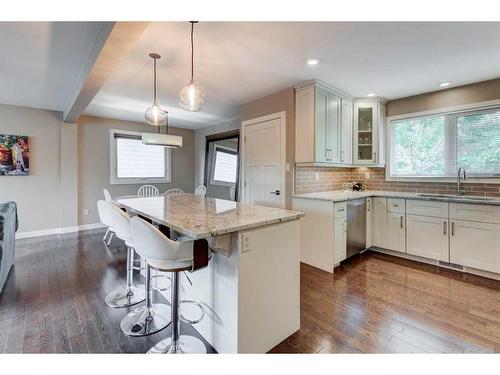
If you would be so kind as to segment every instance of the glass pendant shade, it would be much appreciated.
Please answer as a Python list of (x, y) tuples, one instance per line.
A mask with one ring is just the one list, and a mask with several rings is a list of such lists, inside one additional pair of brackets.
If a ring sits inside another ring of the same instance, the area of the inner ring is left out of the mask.
[(145, 118), (147, 122), (151, 125), (158, 126), (162, 126), (166, 125), (167, 117), (167, 112), (165, 111), (159, 106), (155, 103), (147, 109), (145, 113)]
[(183, 87), (179, 95), (179, 103), (182, 108), (189, 111), (200, 111), (202, 108), (205, 101), (205, 97), (203, 92), (199, 89), (192, 80), (190, 83)]

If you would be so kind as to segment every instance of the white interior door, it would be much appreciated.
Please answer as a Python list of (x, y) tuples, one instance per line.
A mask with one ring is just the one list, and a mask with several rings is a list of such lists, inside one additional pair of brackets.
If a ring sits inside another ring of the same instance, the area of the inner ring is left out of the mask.
[(285, 208), (284, 183), (284, 148), (283, 142), (284, 122), (283, 117), (273, 117), (254, 123), (251, 121), (244, 123), (244, 140), (243, 157), (244, 181), (243, 185), (245, 203)]

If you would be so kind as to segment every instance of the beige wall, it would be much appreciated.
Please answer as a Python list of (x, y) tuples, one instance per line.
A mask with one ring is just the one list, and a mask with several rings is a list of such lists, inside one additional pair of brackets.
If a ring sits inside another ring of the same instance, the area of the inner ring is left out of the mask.
[(293, 175), (295, 156), (295, 91), (293, 87), (269, 95), (259, 99), (243, 104), (240, 108), (240, 120), (244, 121), (271, 114), (283, 111), (286, 111), (286, 162), (290, 164), (290, 171), (286, 173), (286, 204), (289, 209), (291, 206), (291, 198), (293, 194)]
[[(60, 204), (61, 175), (60, 152), (61, 148), (60, 135), (62, 126), (59, 113), (43, 110), (16, 106), (0, 105), (0, 133), (4, 134), (23, 135), (29, 136), (30, 156), (30, 176), (0, 176), (0, 202), (13, 200), (18, 203), (20, 232), (35, 231), (61, 227), (61, 218), (71, 216), (62, 211), (67, 208)], [(75, 225), (74, 221), (68, 225)]]
[(491, 100), (500, 99), (500, 79), (495, 79), (458, 87), (423, 94), (415, 96), (392, 100), (387, 103), (387, 116), (393, 116), (431, 110), (448, 107), (485, 101)]
[[(102, 189), (107, 188), (113, 196), (128, 195), (136, 193), (141, 184), (110, 184), (110, 158), (109, 143), (110, 129), (117, 129), (133, 131), (151, 131), (151, 126), (141, 123), (132, 122), (87, 116), (82, 116), (78, 121), (78, 147), (79, 193), (78, 216), (80, 225), (99, 222), (96, 203), (99, 199), (103, 199)], [(194, 130), (170, 128), (170, 133), (183, 136), (183, 148), (172, 150), (172, 182), (168, 184), (154, 184), (162, 192), (172, 188), (179, 188), (187, 192), (193, 192), (194, 180)], [(82, 214), (84, 209), (88, 209), (89, 213), (86, 217)]]

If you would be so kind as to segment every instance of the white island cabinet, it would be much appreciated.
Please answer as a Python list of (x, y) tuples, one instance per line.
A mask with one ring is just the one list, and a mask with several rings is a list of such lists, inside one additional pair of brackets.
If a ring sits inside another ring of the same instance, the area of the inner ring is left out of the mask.
[[(149, 198), (117, 199), (116, 203), (132, 214), (138, 215), (198, 241), (206, 241), (213, 252), (207, 267), (188, 273), (192, 286), (186, 277), (182, 277), (181, 299), (197, 301), (203, 306), (205, 315), (201, 322), (192, 326), (220, 353), (265, 353), (281, 342), (300, 328), (300, 298), (299, 219), (304, 215), (299, 212), (245, 204), (212, 198), (195, 197), (192, 193)], [(181, 313), (192, 320), (200, 315), (199, 309), (191, 304), (181, 304)], [(164, 296), (169, 300), (170, 296), (167, 291)]]

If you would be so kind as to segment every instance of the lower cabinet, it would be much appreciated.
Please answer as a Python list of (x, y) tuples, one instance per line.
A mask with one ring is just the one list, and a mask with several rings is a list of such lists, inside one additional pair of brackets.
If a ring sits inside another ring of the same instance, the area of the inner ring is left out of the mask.
[(415, 215), (407, 215), (406, 220), (407, 246), (407, 253), (413, 255), (421, 256), (427, 258), (449, 262), (449, 247), (448, 243), (449, 223), (447, 219)]
[(406, 252), (405, 237), (405, 213), (399, 213), (387, 212), (387, 235), (386, 248), (395, 251), (402, 252)]
[(335, 219), (335, 239), (334, 243), (335, 251), (335, 265), (346, 259), (347, 253), (346, 255), (347, 243), (347, 222), (345, 218), (340, 219)]
[(451, 219), (451, 225), (450, 248), (450, 262), (482, 270), (493, 272), (500, 273), (500, 224), (485, 223)]
[(375, 197), (372, 200), (373, 209), (372, 216), (372, 244), (376, 247), (387, 248), (387, 198)]

